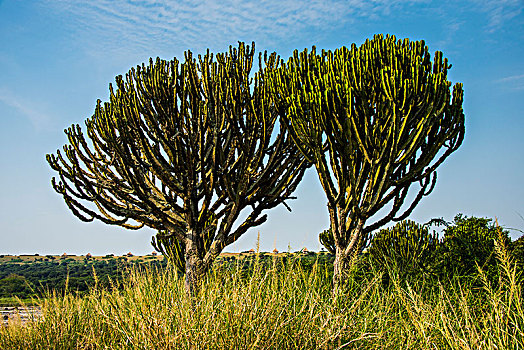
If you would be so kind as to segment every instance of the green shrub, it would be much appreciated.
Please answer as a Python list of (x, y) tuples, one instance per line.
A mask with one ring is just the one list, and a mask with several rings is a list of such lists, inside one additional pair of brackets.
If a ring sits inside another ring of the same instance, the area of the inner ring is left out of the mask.
[(495, 281), (497, 273), (497, 263), (495, 255), (495, 240), (499, 241), (505, 248), (509, 248), (510, 239), (507, 231), (502, 230), (499, 226), (490, 219), (486, 218), (468, 217), (458, 213), (455, 217), (451, 225), (444, 229), (444, 235), (435, 255), (436, 259), (435, 264), (435, 268), (442, 279), (449, 279), (453, 277), (465, 277), (475, 275), (480, 266), (490, 280)]

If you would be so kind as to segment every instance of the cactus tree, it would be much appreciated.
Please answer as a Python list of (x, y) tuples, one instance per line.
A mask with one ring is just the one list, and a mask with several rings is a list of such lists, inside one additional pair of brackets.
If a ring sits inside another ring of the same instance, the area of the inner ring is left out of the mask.
[[(451, 93), (447, 73), (450, 66), (440, 51), (435, 53), (433, 62), (424, 41), (397, 40), (394, 36), (377, 35), (359, 47), (355, 45), (317, 54), (316, 50), (298, 52), (270, 76), (271, 86), (280, 110), (295, 142), (307, 159), (314, 163), (322, 186), (327, 196), (335, 252), (334, 281), (335, 289), (340, 285), (353, 257), (360, 254), (372, 231), (392, 220), (398, 221), (406, 218), (423, 197), (431, 192), (435, 184), (437, 167), (460, 146), (464, 134), (463, 95), (462, 84), (455, 84)], [(404, 203), (410, 187), (415, 183), (421, 184), (418, 192), (409, 203)]]
[(370, 258), (377, 267), (388, 268), (394, 267), (397, 271), (404, 274), (415, 273), (428, 272), (433, 255), (438, 245), (438, 234), (435, 232), (430, 232), (429, 227), (410, 220), (405, 220), (397, 223), (394, 227), (379, 230), (374, 234), (371, 245), (368, 251)]
[[(171, 241), (176, 246), (165, 249), (183, 248), (186, 290), (193, 294), (201, 278), (224, 247), (234, 242), (250, 228), (262, 224), (267, 218), (262, 212), (283, 203), (290, 198), (309, 164), (293, 142), (283, 125), (277, 122), (279, 115), (271, 100), (265, 79), (266, 71), (275, 67), (276, 55), (259, 55), (259, 70), (250, 77), (254, 56), (254, 44), (250, 47), (240, 43), (238, 48), (231, 48), (227, 53), (194, 57), (190, 51), (186, 52), (184, 62), (157, 59), (129, 71), (124, 78), (116, 76), (116, 90), (110, 84), (110, 100), (104, 104), (98, 101), (93, 116), (86, 121), (87, 135), (76, 124), (66, 130), (69, 141), (62, 152), (46, 156), (48, 163), (59, 174), (59, 181), (52, 179), (52, 186), (63, 198), (73, 214), (84, 221), (100, 220), (107, 224), (137, 229), (145, 225), (161, 232), (163, 245)], [(234, 227), (241, 212), (245, 220)]]

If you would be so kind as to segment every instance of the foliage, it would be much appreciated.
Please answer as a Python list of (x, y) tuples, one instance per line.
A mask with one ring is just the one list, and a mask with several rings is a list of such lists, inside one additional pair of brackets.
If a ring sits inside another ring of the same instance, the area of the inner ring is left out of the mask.
[[(437, 167), (461, 145), (464, 135), (463, 92), (461, 83), (454, 84), (453, 90), (446, 74), (451, 66), (441, 52), (436, 51), (433, 60), (424, 41), (397, 40), (394, 36), (376, 35), (358, 48), (354, 43), (350, 49), (342, 47), (333, 52), (329, 50), (317, 54), (315, 47), (310, 51), (295, 52), (287, 63), (269, 74), (276, 102), (296, 144), (310, 161), (314, 163), (322, 186), (328, 199), (328, 207), (336, 252), (335, 268), (337, 280), (341, 281), (351, 259), (364, 248), (371, 232), (392, 220), (399, 221), (405, 219), (424, 196), (431, 192), (435, 184)], [(421, 185), (413, 200), (402, 213), (402, 209), (410, 187), (414, 182)], [(369, 226), (365, 223), (387, 205), (391, 205), (389, 212)]]
[(524, 273), (524, 235), (520, 236), (516, 241), (512, 242), (511, 246), (512, 254), (513, 257), (516, 261), (519, 267), (519, 270)]
[(436, 259), (435, 264), (436, 269), (442, 278), (451, 278), (454, 276), (470, 276), (475, 275), (478, 268), (480, 266), (493, 281), (496, 277), (497, 269), (495, 251), (495, 241), (499, 242), (505, 246), (505, 248), (509, 248), (510, 240), (508, 232), (501, 229), (498, 225), (488, 218), (468, 217), (458, 213), (455, 217), (451, 225), (444, 229), (444, 235), (435, 255)]
[[(0, 263), (0, 298), (16, 297), (22, 299), (35, 295), (41, 297), (50, 292), (61, 294), (67, 289), (81, 295), (86, 294), (96, 283), (99, 288), (111, 288), (118, 285), (125, 279), (130, 269), (140, 266), (146, 266), (151, 269), (164, 270), (167, 266), (166, 260), (159, 260), (151, 256), (143, 260), (128, 260), (124, 257), (110, 257), (99, 260), (75, 260), (58, 262), (50, 261), (37, 261), (26, 264), (6, 263)], [(264, 269), (270, 269), (274, 256), (261, 253), (247, 256), (220, 256), (215, 262), (214, 267), (225, 270), (235, 269), (240, 260), (241, 271), (249, 272), (255, 264)], [(315, 263), (325, 268), (332, 265), (333, 259), (330, 254), (313, 254), (291, 254), (282, 258), (282, 262), (292, 261), (306, 271), (310, 271)], [(23, 279), (31, 289), (31, 293), (27, 294), (15, 292), (9, 292), (1, 287), (2, 283), (9, 275), (18, 276), (17, 279)]]
[[(184, 274), (186, 270), (185, 255), (185, 242), (180, 240), (166, 231), (159, 231), (152, 239), (151, 245), (158, 251), (162, 253), (168, 260), (172, 264), (176, 267), (180, 274)], [(216, 215), (210, 213), (208, 221), (204, 225), (202, 236), (203, 249), (205, 253), (210, 249), (216, 230), (217, 222)], [(179, 229), (183, 230), (186, 229), (182, 227)]]
[[(422, 274), (427, 277), (435, 278), (432, 284), (439, 280), (442, 282), (457, 278), (478, 284), (480, 281), (471, 280), (470, 276), (477, 276), (478, 267), (481, 267), (491, 282), (497, 282), (497, 269), (495, 257), (495, 241), (501, 242), (510, 253), (521, 273), (524, 269), (524, 238), (511, 243), (507, 230), (503, 230), (488, 218), (468, 217), (458, 214), (452, 223), (447, 223), (441, 219), (434, 219), (424, 225), (408, 220), (397, 224), (391, 228), (381, 230), (374, 235), (369, 248), (358, 262), (359, 269), (364, 269), (364, 273), (387, 271), (396, 273), (403, 281), (409, 276), (416, 278)], [(330, 230), (325, 230), (320, 235), (321, 243), (329, 250), (334, 251), (334, 241)], [(444, 225), (444, 237), (440, 241), (436, 232), (430, 233), (428, 227), (433, 224)]]
[(319, 234), (319, 239), (320, 243), (324, 246), (327, 251), (332, 254), (335, 254), (336, 249), (334, 239), (333, 233), (332, 233), (331, 229), (326, 229)]

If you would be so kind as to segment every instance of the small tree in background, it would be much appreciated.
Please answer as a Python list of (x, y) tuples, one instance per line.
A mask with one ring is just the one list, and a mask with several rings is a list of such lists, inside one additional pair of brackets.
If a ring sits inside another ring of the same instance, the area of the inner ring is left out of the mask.
[[(404, 278), (408, 275), (417, 275), (431, 272), (433, 268), (435, 251), (439, 245), (439, 241), (438, 234), (429, 230), (430, 223), (426, 224), (419, 224), (410, 220), (405, 220), (389, 228), (382, 229), (372, 235), (371, 242), (369, 247), (361, 258), (363, 258), (362, 265), (389, 272), (399, 273), (400, 277)], [(333, 236), (330, 229), (322, 231), (319, 236), (321, 244), (331, 253), (335, 255), (336, 249)]]
[(507, 248), (510, 248), (511, 241), (509, 237), (509, 232), (502, 229), (490, 219), (486, 218), (470, 217), (459, 214), (455, 216), (453, 223), (444, 229), (444, 234), (435, 256), (438, 260), (435, 263), (437, 269), (442, 278), (451, 278), (454, 276), (467, 276), (476, 275), (479, 267), (491, 278), (494, 279), (497, 273), (497, 258), (495, 252), (495, 240), (502, 244)]
[[(116, 91), (110, 84), (110, 101), (104, 104), (98, 99), (94, 115), (86, 121), (88, 142), (80, 127), (75, 125), (66, 130), (69, 142), (60, 153), (47, 155), (47, 161), (59, 175), (60, 181), (52, 180), (53, 188), (62, 195), (70, 210), (83, 221), (100, 220), (105, 223), (135, 230), (145, 225), (161, 232), (156, 242), (167, 250), (183, 252), (186, 291), (195, 293), (201, 279), (224, 247), (234, 242), (250, 228), (262, 224), (267, 218), (262, 212), (283, 203), (291, 197), (309, 164), (290, 138), (284, 126), (277, 123), (279, 115), (271, 100), (265, 77), (268, 70), (275, 69), (276, 55), (264, 56), (265, 67), (259, 55), (260, 69), (250, 78), (254, 55), (254, 44), (250, 47), (240, 43), (237, 49), (230, 48), (228, 53), (214, 55), (209, 52), (195, 60), (190, 51), (185, 52), (185, 62), (157, 60), (130, 70), (125, 79), (116, 77)], [(234, 224), (244, 209), (247, 215), (245, 220), (234, 229)]]
[(374, 234), (369, 248), (367, 252), (371, 261), (375, 266), (385, 268), (392, 268), (397, 272), (401, 273), (403, 277), (409, 274), (417, 274), (429, 272), (433, 263), (434, 253), (439, 243), (438, 234), (429, 230), (428, 226), (420, 224), (410, 220), (405, 220), (398, 223), (393, 227), (380, 230)]
[[(436, 52), (433, 61), (424, 41), (411, 42), (407, 39), (398, 42), (394, 36), (377, 35), (359, 47), (353, 44), (351, 49), (343, 47), (334, 51), (323, 51), (319, 56), (313, 46), (312, 51), (295, 52), (288, 62), (270, 75), (275, 100), (297, 146), (315, 166), (322, 186), (326, 194), (335, 249), (334, 278), (335, 293), (354, 257), (362, 252), (371, 232), (392, 220), (399, 221), (407, 217), (423, 197), (431, 192), (435, 185), (437, 167), (460, 146), (464, 135), (463, 93), (462, 84), (456, 83), (451, 93), (447, 73), (450, 66), (440, 51)], [(420, 189), (406, 209), (401, 211), (409, 189), (414, 182), (420, 184)], [(380, 218), (374, 215), (387, 206), (390, 210)], [(367, 223), (370, 218), (376, 219), (371, 225)]]

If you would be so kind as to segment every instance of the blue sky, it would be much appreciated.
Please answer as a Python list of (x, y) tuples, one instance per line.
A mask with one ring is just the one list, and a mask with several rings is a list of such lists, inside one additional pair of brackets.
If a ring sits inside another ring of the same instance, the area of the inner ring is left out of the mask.
[[(331, 49), (362, 42), (376, 33), (392, 33), (399, 38), (424, 39), (432, 51), (441, 50), (453, 65), (449, 77), (452, 82), (463, 82), (465, 91), (466, 137), (460, 149), (439, 168), (437, 186), (431, 195), (423, 199), (410, 218), (421, 223), (438, 216), (450, 220), (458, 213), (498, 219), (503, 226), (524, 230), (524, 2), (520, 0), (405, 1), (401, 0), (324, 0), (238, 1), (234, 0), (180, 1), (133, 1), (111, 0), (71, 1), (0, 1), (0, 168), (0, 254), (100, 254), (149, 253), (152, 230), (131, 231), (98, 223), (83, 223), (70, 213), (60, 197), (51, 188), (50, 179), (54, 174), (45, 161), (45, 154), (54, 152), (67, 142), (63, 129), (74, 123), (82, 124), (93, 112), (96, 99), (107, 100), (109, 83), (132, 67), (157, 56), (167, 59), (182, 56), (186, 49), (202, 54), (207, 47), (213, 52), (221, 52), (240, 41), (255, 41), (257, 50), (276, 51), (286, 59), (293, 50), (312, 47)], [(257, 230), (261, 233), (261, 250), (300, 248), (319, 249), (318, 233), (328, 227), (326, 201), (314, 171), (310, 170), (296, 192), (298, 199), (290, 203), (293, 213), (280, 208), (270, 211), (267, 223), (247, 233), (226, 251), (238, 251), (254, 247)], [(522, 235), (517, 231), (512, 231), (513, 238)]]

